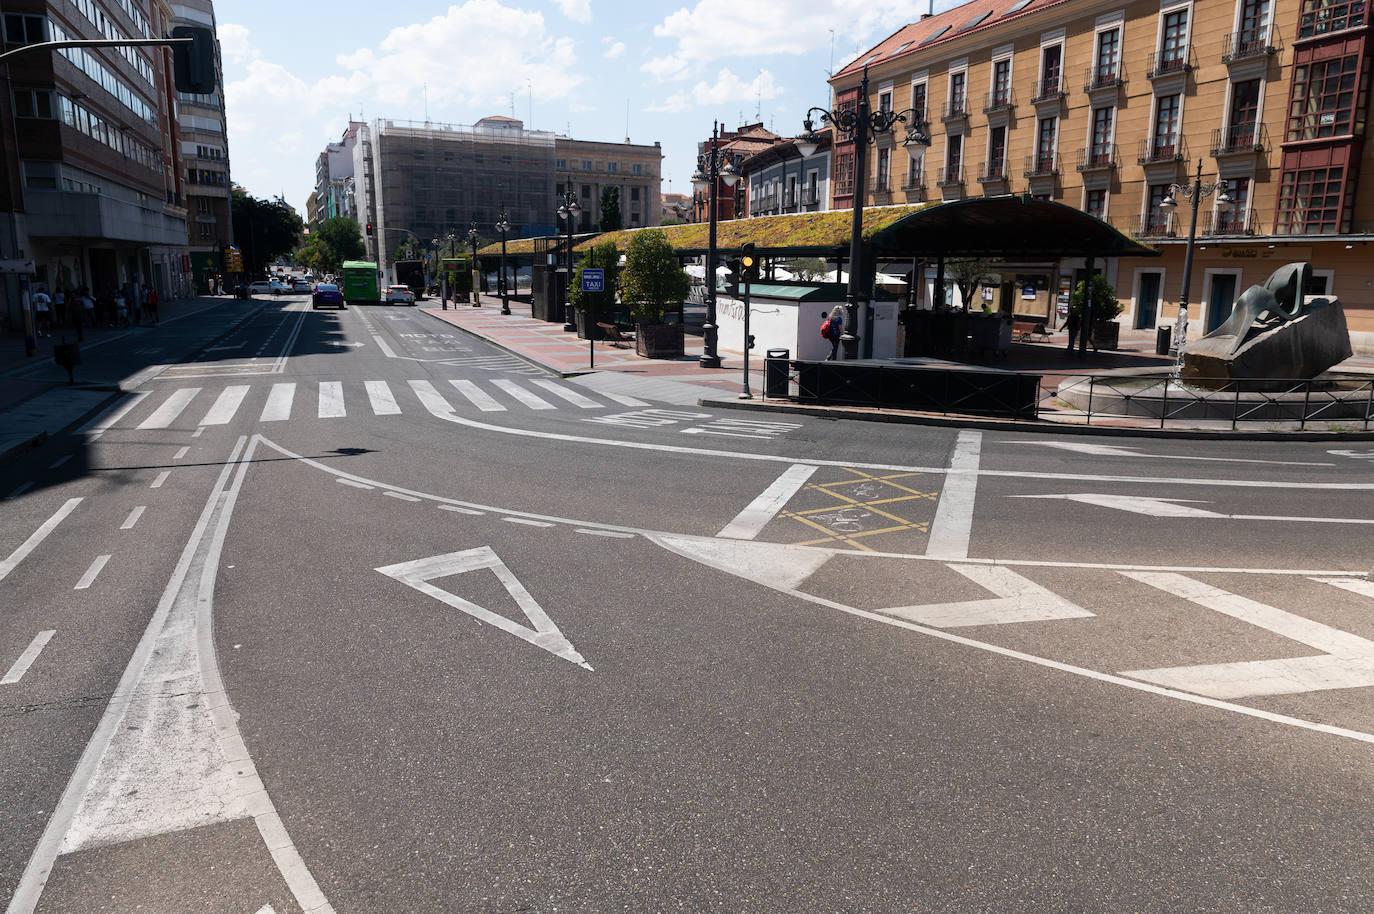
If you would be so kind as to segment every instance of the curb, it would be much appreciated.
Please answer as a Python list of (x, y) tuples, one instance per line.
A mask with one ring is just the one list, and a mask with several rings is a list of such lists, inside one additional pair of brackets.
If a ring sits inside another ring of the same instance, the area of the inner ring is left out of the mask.
[(947, 428), (965, 428), (1037, 434), (1059, 434), (1104, 437), (1141, 437), (1148, 438), (1247, 441), (1302, 441), (1325, 442), (1374, 441), (1374, 431), (1340, 432), (1294, 431), (1242, 431), (1140, 427), (1073, 425), (1046, 420), (1005, 420), (899, 412), (880, 412), (819, 406), (806, 406), (775, 401), (720, 400), (703, 398), (697, 404), (703, 407), (773, 413), (782, 413), (836, 419)]
[(420, 312), (444, 325), (473, 338), (484, 342), (535, 367), (539, 368), (563, 379), (581, 376), (599, 371), (599, 369), (577, 369), (569, 371), (563, 371), (518, 351), (498, 341), (463, 326), (449, 322), (425, 309), (416, 309)]

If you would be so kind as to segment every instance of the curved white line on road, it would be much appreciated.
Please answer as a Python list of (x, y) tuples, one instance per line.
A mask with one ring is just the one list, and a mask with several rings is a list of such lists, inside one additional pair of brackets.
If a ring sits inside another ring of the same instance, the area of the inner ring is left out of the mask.
[[(941, 466), (927, 467), (839, 460), (820, 460), (807, 456), (762, 454), (595, 437), (543, 431), (486, 423), (460, 416), (429, 381), (410, 380), (410, 386), (427, 410), (438, 419), (475, 429), (526, 438), (696, 456), (716, 457), (757, 462), (842, 467), (944, 475), (948, 468)], [(1189, 477), (1144, 477), (1095, 474), (1037, 473), (1034, 478), (1039, 480), (1251, 488), (1358, 491), (1374, 491), (1374, 483), (1334, 483), (1220, 479)], [(979, 469), (978, 477), (1005, 477), (1023, 479), (1028, 474), (1021, 470), (993, 470)]]

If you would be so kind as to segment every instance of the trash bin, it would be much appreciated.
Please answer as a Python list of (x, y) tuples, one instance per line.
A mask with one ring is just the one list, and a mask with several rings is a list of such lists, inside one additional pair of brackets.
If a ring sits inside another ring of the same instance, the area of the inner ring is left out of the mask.
[(784, 348), (767, 350), (765, 364), (764, 393), (765, 398), (774, 399), (787, 399), (789, 395), (789, 350)]
[(1156, 347), (1156, 354), (1161, 355), (1168, 355), (1170, 350), (1171, 344), (1172, 326), (1165, 325), (1157, 328)]

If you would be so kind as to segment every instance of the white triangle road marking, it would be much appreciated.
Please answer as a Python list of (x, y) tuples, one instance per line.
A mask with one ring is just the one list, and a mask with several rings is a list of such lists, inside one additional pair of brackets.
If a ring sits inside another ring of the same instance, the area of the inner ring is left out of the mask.
[[(485, 546), (381, 567), (376, 570), (477, 619), (483, 621), (589, 671), (593, 669), (577, 651), (490, 546)], [(523, 625), (432, 585), (428, 581), (490, 568), (534, 628)]]
[(937, 628), (946, 628), (1092, 617), (1094, 614), (1076, 605), (1004, 566), (948, 564), (948, 567), (995, 594), (996, 598), (969, 601), (888, 608), (878, 612)]

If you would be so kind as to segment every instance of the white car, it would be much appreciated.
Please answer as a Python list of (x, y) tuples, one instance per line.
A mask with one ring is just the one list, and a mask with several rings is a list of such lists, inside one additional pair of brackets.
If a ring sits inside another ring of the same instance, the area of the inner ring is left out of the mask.
[(415, 305), (415, 295), (407, 286), (390, 286), (385, 290), (384, 297), (384, 301), (388, 304), (396, 304)]
[(273, 287), (278, 284), (273, 281), (263, 280), (259, 280), (249, 284), (248, 290), (250, 294), (259, 293), (274, 293)]

